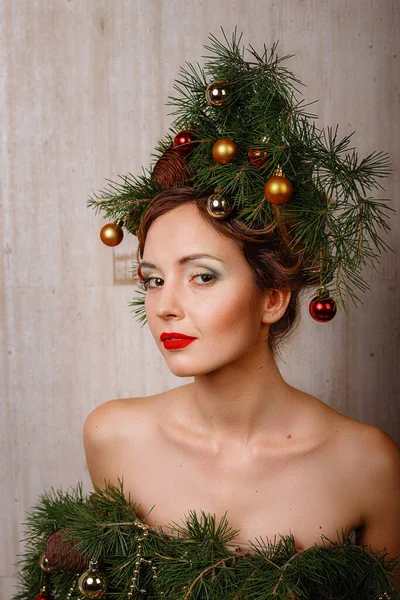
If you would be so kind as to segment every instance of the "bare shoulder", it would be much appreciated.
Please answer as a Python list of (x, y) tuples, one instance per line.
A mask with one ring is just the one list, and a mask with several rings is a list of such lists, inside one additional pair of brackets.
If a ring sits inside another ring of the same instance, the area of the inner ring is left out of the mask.
[(400, 555), (400, 524), (398, 518), (400, 507), (400, 449), (393, 439), (378, 427), (351, 421), (346, 432), (344, 446), (340, 457), (349, 476), (347, 481), (349, 482), (354, 505), (358, 507), (359, 520), (362, 525), (357, 536), (357, 543), (379, 551), (387, 547), (390, 556), (394, 557)]
[(400, 449), (392, 438), (378, 427), (347, 417), (315, 397), (305, 394), (305, 403), (304, 418), (308, 425), (312, 422), (330, 450), (333, 457), (344, 462), (343, 466), (347, 465), (355, 477), (357, 473), (370, 477), (375, 473), (376, 477), (391, 470), (395, 472), (400, 469)]
[(95, 408), (87, 417), (84, 426), (84, 434), (85, 440), (96, 442), (106, 441), (121, 434), (120, 427), (125, 421), (128, 416), (140, 415), (142, 413), (146, 398), (137, 397), (139, 398), (119, 399), (111, 400), (104, 403)]
[(395, 467), (400, 465), (400, 449), (391, 437), (377, 426), (365, 423), (346, 417), (335, 411), (335, 416), (333, 420), (334, 435), (336, 435), (336, 441), (343, 451), (349, 458), (351, 457), (356, 465), (367, 467), (370, 474), (375, 470), (379, 471), (383, 468)]
[(84, 424), (84, 442), (86, 451), (91, 449), (96, 450), (129, 440), (131, 444), (135, 440), (148, 442), (155, 433), (157, 424), (162, 420), (163, 412), (168, 412), (168, 407), (175, 397), (178, 390), (172, 390), (145, 397), (127, 398), (110, 400), (96, 407), (87, 417)]
[(157, 412), (157, 407), (168, 392), (151, 396), (110, 400), (96, 407), (87, 417), (84, 426), (84, 438), (86, 442), (101, 443), (106, 443), (117, 439), (121, 439), (128, 435), (132, 437), (133, 433), (146, 431), (147, 427), (150, 423), (153, 417)]
[(357, 529), (357, 543), (377, 551), (386, 548), (389, 557), (394, 558), (400, 556), (400, 523), (398, 517), (400, 510), (400, 448), (390, 436), (378, 427), (349, 418), (345, 416), (313, 397), (305, 397), (305, 414), (312, 422), (318, 424), (312, 431), (318, 433), (323, 442), (319, 446), (315, 454), (324, 474), (329, 473), (329, 484), (333, 497), (340, 497), (340, 510), (348, 510)]
[(400, 495), (400, 449), (393, 439), (379, 427), (361, 422), (347, 417), (325, 405), (325, 415), (329, 433), (328, 436), (332, 459), (342, 466), (343, 472), (347, 474), (352, 483), (352, 487), (359, 490), (361, 495), (370, 497), (378, 493), (382, 495), (382, 491), (397, 488)]
[(152, 397), (136, 397), (138, 398), (117, 399), (106, 402), (95, 408), (86, 418), (83, 435), (86, 461), (90, 476), (94, 485), (101, 487), (110, 483), (115, 485), (124, 477), (127, 467), (125, 463), (128, 457), (133, 457), (137, 455), (137, 450), (148, 438), (152, 409)]
[(378, 427), (354, 421), (349, 419), (343, 438), (345, 440), (344, 449), (352, 466), (355, 483), (363, 493), (369, 494), (369, 498), (378, 493), (382, 496), (385, 492), (397, 488), (400, 500), (400, 449), (393, 439), (386, 433)]

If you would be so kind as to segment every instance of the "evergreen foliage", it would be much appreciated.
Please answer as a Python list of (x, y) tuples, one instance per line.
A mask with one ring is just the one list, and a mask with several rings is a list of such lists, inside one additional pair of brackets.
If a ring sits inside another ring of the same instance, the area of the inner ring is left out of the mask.
[[(138, 544), (140, 539), (142, 561), (139, 567), (139, 577), (131, 598), (153, 600), (164, 598), (170, 600), (270, 600), (296, 600), (376, 600), (385, 593), (393, 600), (399, 599), (389, 580), (397, 565), (396, 561), (388, 558), (386, 552), (370, 553), (363, 547), (355, 545), (344, 532), (338, 533), (336, 542), (321, 536), (321, 545), (298, 551), (292, 535), (281, 536), (279, 540), (256, 539), (246, 552), (227, 549), (227, 544), (233, 545), (238, 532), (231, 528), (225, 514), (217, 524), (215, 516), (191, 510), (181, 525), (173, 523), (169, 526), (171, 534), (150, 527), (137, 516), (137, 506), (124, 496), (122, 483), (115, 487), (109, 486), (103, 490), (96, 488), (94, 494), (84, 497), (80, 486), (70, 492), (54, 491), (46, 492), (28, 515), (26, 537), (26, 552), (21, 561), (20, 590), (12, 600), (32, 600), (37, 595), (45, 577), (47, 591), (52, 597), (64, 600), (77, 578), (77, 574), (59, 571), (43, 574), (39, 565), (48, 537), (55, 532), (65, 530), (68, 538), (76, 541), (76, 549), (89, 558), (99, 559), (99, 569), (107, 581), (106, 600), (127, 600), (138, 554)], [(83, 597), (76, 588), (70, 599)]]
[[(355, 290), (365, 292), (369, 287), (362, 277), (362, 267), (366, 265), (374, 267), (383, 251), (393, 250), (385, 241), (382, 235), (390, 230), (388, 219), (393, 209), (387, 205), (388, 200), (377, 200), (371, 196), (374, 191), (382, 189), (381, 180), (390, 174), (388, 154), (377, 151), (362, 159), (350, 145), (353, 134), (340, 138), (338, 127), (319, 129), (300, 94), (301, 82), (282, 64), (292, 56), (277, 57), (277, 44), (259, 54), (251, 45), (246, 51), (241, 45), (241, 37), (235, 29), (230, 40), (224, 33), (222, 42), (211, 34), (204, 66), (185, 63), (174, 86), (176, 94), (167, 102), (173, 109), (174, 120), (169, 133), (159, 143), (153, 156), (156, 162), (171, 145), (176, 134), (183, 129), (195, 132), (197, 140), (187, 157), (189, 171), (192, 175), (189, 185), (207, 194), (215, 191), (230, 198), (234, 202), (235, 216), (256, 230), (277, 221), (275, 210), (264, 196), (265, 183), (280, 165), (293, 186), (294, 193), (290, 201), (279, 206), (280, 218), (290, 224), (293, 253), (302, 252), (307, 259), (305, 269), (310, 275), (319, 269), (319, 290), (328, 290), (339, 307), (345, 308), (344, 293), (348, 294), (355, 305), (361, 301)], [(88, 206), (102, 212), (105, 218), (122, 223), (128, 231), (134, 234), (148, 203), (160, 190), (152, 178), (153, 166), (138, 177), (129, 174), (89, 199)], [(217, 164), (211, 154), (214, 143), (220, 138), (231, 138), (238, 144), (237, 158), (229, 164)], [(223, 80), (230, 84), (230, 92), (223, 106), (218, 108), (208, 105), (205, 93), (208, 84)], [(268, 160), (260, 167), (252, 165), (247, 155), (250, 148), (268, 153)], [(145, 321), (143, 306), (144, 299), (140, 295), (132, 304), (139, 319)]]

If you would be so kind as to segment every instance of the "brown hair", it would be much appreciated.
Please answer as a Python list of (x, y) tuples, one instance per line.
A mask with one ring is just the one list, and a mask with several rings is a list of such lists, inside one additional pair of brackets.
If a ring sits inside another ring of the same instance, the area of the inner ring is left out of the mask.
[(214, 229), (234, 241), (241, 249), (246, 260), (253, 272), (255, 284), (262, 293), (272, 289), (291, 290), (291, 297), (284, 315), (269, 327), (268, 344), (274, 357), (278, 352), (278, 347), (298, 325), (299, 317), (299, 294), (309, 284), (302, 270), (303, 260), (301, 253), (295, 255), (289, 248), (279, 227), (274, 227), (267, 233), (249, 229), (242, 221), (233, 218), (223, 219), (216, 219), (208, 214), (206, 207), (208, 197), (189, 187), (169, 188), (157, 194), (150, 202), (136, 232), (139, 242), (137, 254), (139, 260), (143, 255), (146, 236), (151, 224), (160, 216), (185, 203), (194, 202), (200, 214)]

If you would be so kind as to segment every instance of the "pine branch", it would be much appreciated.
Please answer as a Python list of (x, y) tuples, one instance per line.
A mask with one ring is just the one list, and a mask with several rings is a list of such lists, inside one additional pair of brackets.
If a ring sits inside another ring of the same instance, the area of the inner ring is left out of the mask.
[[(374, 266), (384, 251), (392, 250), (383, 237), (390, 231), (388, 219), (395, 210), (371, 196), (371, 190), (382, 190), (382, 180), (391, 173), (388, 155), (377, 150), (362, 159), (352, 146), (353, 134), (339, 135), (339, 126), (319, 129), (300, 92), (302, 84), (285, 65), (292, 55), (278, 56), (277, 43), (259, 52), (251, 45), (246, 49), (242, 44), (242, 34), (235, 28), (230, 38), (221, 27), (222, 39), (210, 34), (204, 66), (185, 62), (174, 85), (175, 95), (170, 97), (168, 103), (173, 109), (174, 121), (169, 132), (159, 143), (152, 157), (156, 162), (170, 146), (176, 134), (183, 129), (190, 129), (196, 137), (196, 142), (187, 156), (188, 169), (192, 176), (189, 184), (206, 195), (217, 192), (230, 198), (236, 209), (236, 216), (248, 227), (264, 232), (267, 240), (277, 226), (274, 211), (264, 195), (264, 185), (279, 165), (293, 185), (293, 196), (284, 209), (290, 218), (293, 253), (304, 252), (308, 259), (303, 273), (313, 276), (314, 270), (320, 268), (320, 286), (330, 290), (339, 306), (345, 308), (345, 299), (348, 295), (354, 303), (361, 302), (356, 292), (369, 289), (361, 275), (362, 266)], [(129, 174), (116, 183), (110, 182), (108, 188), (90, 198), (88, 205), (135, 233), (149, 202), (160, 191), (151, 179), (153, 166), (138, 177)], [(212, 147), (217, 140), (224, 137), (233, 139), (239, 148), (234, 162), (224, 165), (216, 163), (212, 156)], [(205, 91), (210, 83), (223, 80), (229, 84), (229, 93), (223, 106), (216, 108), (208, 104)], [(131, 303), (138, 321), (145, 324), (144, 295), (140, 293)], [(268, 153), (266, 162), (258, 167), (251, 164), (248, 152), (255, 149)], [(324, 261), (319, 265), (321, 255)]]
[[(101, 569), (107, 580), (107, 599), (118, 600), (127, 597), (136, 565), (141, 564), (134, 598), (142, 598), (145, 590), (148, 600), (154, 600), (164, 595), (171, 600), (198, 599), (256, 600), (292, 597), (313, 600), (324, 597), (343, 598), (350, 597), (375, 600), (386, 590), (393, 600), (400, 599), (391, 587), (388, 576), (397, 569), (397, 559), (389, 559), (386, 549), (372, 554), (364, 547), (353, 544), (345, 532), (338, 533), (335, 543), (322, 535), (321, 544), (298, 551), (293, 535), (281, 536), (279, 540), (264, 540), (258, 537), (250, 546), (250, 552), (232, 552), (225, 547), (226, 543), (233, 542), (238, 532), (231, 528), (225, 514), (218, 523), (214, 515), (190, 511), (182, 525), (172, 523), (168, 528), (176, 535), (168, 536), (164, 532), (149, 527), (145, 520), (138, 518), (136, 505), (124, 495), (122, 481), (116, 487), (108, 485), (104, 490), (95, 487), (95, 493), (88, 497), (83, 497), (81, 486), (71, 492), (53, 491), (44, 494), (28, 516), (27, 548), (20, 565), (20, 591), (14, 596), (14, 600), (31, 600), (39, 591), (44, 579), (39, 564), (48, 536), (59, 530), (68, 532), (67, 538), (77, 541), (75, 547), (86, 556), (101, 558)], [(76, 583), (76, 574), (60, 570), (46, 575), (48, 589), (63, 598)]]

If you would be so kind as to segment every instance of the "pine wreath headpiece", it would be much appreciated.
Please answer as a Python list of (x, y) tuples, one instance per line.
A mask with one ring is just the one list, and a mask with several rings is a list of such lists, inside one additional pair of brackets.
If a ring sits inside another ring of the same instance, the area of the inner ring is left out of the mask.
[[(188, 185), (208, 196), (207, 211), (217, 219), (239, 219), (255, 233), (270, 232), (277, 227), (292, 254), (301, 254), (303, 270), (308, 282), (315, 285), (317, 294), (310, 304), (310, 313), (317, 322), (329, 321), (336, 314), (336, 305), (345, 307), (343, 292), (347, 293), (355, 305), (361, 301), (355, 290), (364, 292), (370, 288), (361, 275), (363, 265), (375, 266), (383, 251), (393, 250), (380, 235), (389, 231), (388, 211), (397, 212), (387, 205), (388, 200), (377, 200), (370, 195), (373, 190), (383, 189), (379, 181), (390, 174), (389, 156), (377, 150), (361, 160), (355, 149), (350, 147), (351, 134), (340, 139), (337, 128), (318, 129), (303, 99), (298, 100), (300, 81), (282, 63), (293, 55), (278, 57), (276, 44), (259, 54), (250, 44), (247, 50), (240, 46), (242, 37), (235, 28), (230, 41), (223, 31), (223, 41), (210, 34), (204, 66), (186, 63), (174, 85), (177, 95), (169, 98), (175, 118), (167, 135), (159, 142), (154, 155), (156, 163), (137, 177), (130, 173), (89, 198), (88, 205), (104, 213), (104, 217), (113, 221), (102, 228), (101, 239), (109, 246), (117, 245), (123, 239), (123, 228), (135, 235), (149, 202), (162, 190)], [(139, 290), (139, 295), (131, 303), (139, 320), (145, 322), (144, 293)]]

